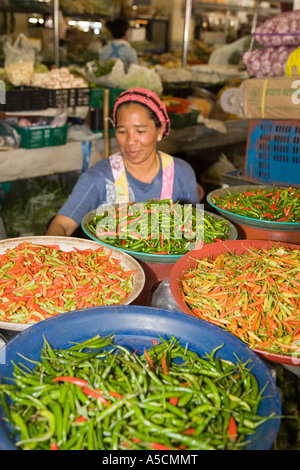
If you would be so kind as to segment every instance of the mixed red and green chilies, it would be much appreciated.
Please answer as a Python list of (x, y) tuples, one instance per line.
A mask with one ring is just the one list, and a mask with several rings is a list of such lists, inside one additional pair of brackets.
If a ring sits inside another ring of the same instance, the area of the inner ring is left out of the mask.
[(0, 399), (13, 430), (12, 435), (18, 447), (25, 450), (221, 450), (242, 449), (251, 439), (261, 424), (270, 419), (279, 419), (274, 415), (261, 416), (258, 411), (260, 401), (271, 398), (265, 396), (265, 384), (260, 386), (252, 371), (251, 361), (243, 362), (237, 358), (236, 363), (222, 359), (222, 346), (216, 348), (203, 358), (172, 336), (168, 339), (153, 339), (153, 345), (141, 354), (114, 343), (114, 334), (102, 337), (97, 336), (72, 345), (67, 349), (53, 349), (46, 339), (39, 359), (35, 361), (31, 370), (32, 361), (22, 357), (22, 363), (14, 364), (13, 378), (0, 385)]
[(7, 249), (0, 257), (0, 321), (16, 323), (35, 323), (61, 313), (78, 309), (97, 306), (119, 304), (124, 302), (133, 288), (133, 278), (136, 271), (126, 269), (121, 264), (119, 259), (115, 259), (110, 250), (106, 251), (101, 245), (96, 249), (89, 248), (82, 250), (75, 248), (70, 251), (65, 251), (56, 245), (42, 245), (29, 242), (23, 242), (11, 249)]
[(131, 203), (104, 210), (101, 214), (91, 217), (86, 226), (94, 236), (105, 243), (120, 248), (135, 252), (166, 255), (182, 255), (196, 247), (198, 241), (202, 243), (210, 243), (226, 239), (230, 226), (227, 220), (218, 218), (207, 212), (200, 212), (194, 207), (173, 202), (168, 200), (149, 200), (141, 204)]
[(228, 251), (215, 256), (197, 260), (196, 267), (184, 272), (182, 279), (182, 297), (196, 316), (225, 329), (239, 338), (251, 348), (281, 355), (290, 355), (299, 356), (300, 324), (300, 250), (285, 247), (275, 243), (269, 248), (259, 248), (254, 246), (239, 253)]
[(222, 196), (214, 195), (211, 196), (211, 201), (214, 205), (223, 210), (241, 216), (268, 221), (291, 223), (300, 223), (300, 188), (289, 187), (285, 188), (271, 187), (263, 188), (251, 186), (245, 191), (238, 190), (234, 193), (231, 192), (230, 188), (226, 189), (226, 193)]

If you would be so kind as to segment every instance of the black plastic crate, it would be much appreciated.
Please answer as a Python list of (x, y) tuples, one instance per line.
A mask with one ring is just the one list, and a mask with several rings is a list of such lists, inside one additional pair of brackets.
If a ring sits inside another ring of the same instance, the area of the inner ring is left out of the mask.
[(193, 85), (191, 81), (187, 81), (183, 82), (167, 82), (163, 83), (163, 94), (165, 95), (169, 95), (180, 98), (186, 98), (190, 95), (192, 94)]
[(67, 88), (65, 89), (53, 89), (49, 90), (49, 108), (66, 107), (71, 107), (90, 106), (90, 100), (91, 88)]
[(0, 109), (4, 111), (11, 111), (9, 112), (20, 111), (41, 110), (49, 108), (49, 90), (41, 88), (21, 87), (15, 89), (6, 91), (5, 99), (6, 103), (0, 105)]

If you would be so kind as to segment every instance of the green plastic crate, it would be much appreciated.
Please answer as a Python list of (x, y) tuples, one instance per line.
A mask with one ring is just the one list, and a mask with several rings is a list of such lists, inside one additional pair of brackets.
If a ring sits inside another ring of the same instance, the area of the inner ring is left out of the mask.
[(196, 125), (199, 113), (199, 111), (197, 110), (191, 110), (191, 112), (183, 113), (168, 113), (171, 123), (171, 129), (179, 129), (190, 126)]
[(67, 125), (59, 127), (51, 127), (49, 126), (33, 128), (35, 127), (26, 127), (14, 126), (18, 133), (21, 137), (20, 147), (22, 148), (31, 149), (51, 146), (55, 146), (62, 145), (66, 144), (68, 128), (70, 126)]
[(116, 100), (124, 90), (123, 89), (111, 88), (94, 88), (96, 89), (91, 89), (90, 106), (91, 108), (98, 109), (102, 109), (104, 106), (104, 93), (106, 89), (108, 89), (110, 93), (109, 94), (109, 108), (113, 108)]

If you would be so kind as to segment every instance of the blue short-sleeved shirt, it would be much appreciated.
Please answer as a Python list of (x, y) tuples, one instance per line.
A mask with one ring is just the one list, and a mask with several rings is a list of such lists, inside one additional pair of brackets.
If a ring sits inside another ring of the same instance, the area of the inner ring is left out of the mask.
[(130, 64), (138, 64), (138, 58), (136, 50), (130, 46), (128, 42), (124, 40), (119, 40), (115, 39), (109, 44), (105, 46), (100, 50), (99, 55), (99, 59), (106, 61), (113, 59), (120, 59), (124, 64), (125, 72), (127, 72)]
[[(81, 175), (68, 198), (66, 202), (57, 214), (66, 216), (72, 219), (80, 225), (83, 218), (86, 214), (104, 204), (113, 204), (117, 202), (114, 180), (110, 164), (109, 157), (96, 163)], [(174, 166), (173, 201), (177, 202), (196, 205), (199, 201), (197, 183), (195, 173), (191, 166), (186, 162), (180, 158), (174, 157)], [(160, 200), (162, 184), (162, 164), (160, 159), (160, 169), (157, 175), (151, 183), (145, 183), (140, 181), (135, 178), (126, 170), (130, 202), (144, 202), (149, 199), (158, 198)]]

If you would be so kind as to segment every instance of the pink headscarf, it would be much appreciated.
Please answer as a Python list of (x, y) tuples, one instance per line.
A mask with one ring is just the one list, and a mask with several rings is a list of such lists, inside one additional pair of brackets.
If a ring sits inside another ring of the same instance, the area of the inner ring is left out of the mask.
[(133, 102), (140, 103), (146, 106), (153, 111), (159, 120), (163, 125), (163, 138), (169, 134), (170, 128), (170, 120), (165, 106), (156, 93), (146, 89), (140, 88), (136, 88), (130, 89), (122, 93), (116, 101), (113, 110), (113, 121), (116, 122), (116, 114), (118, 106), (124, 103)]

